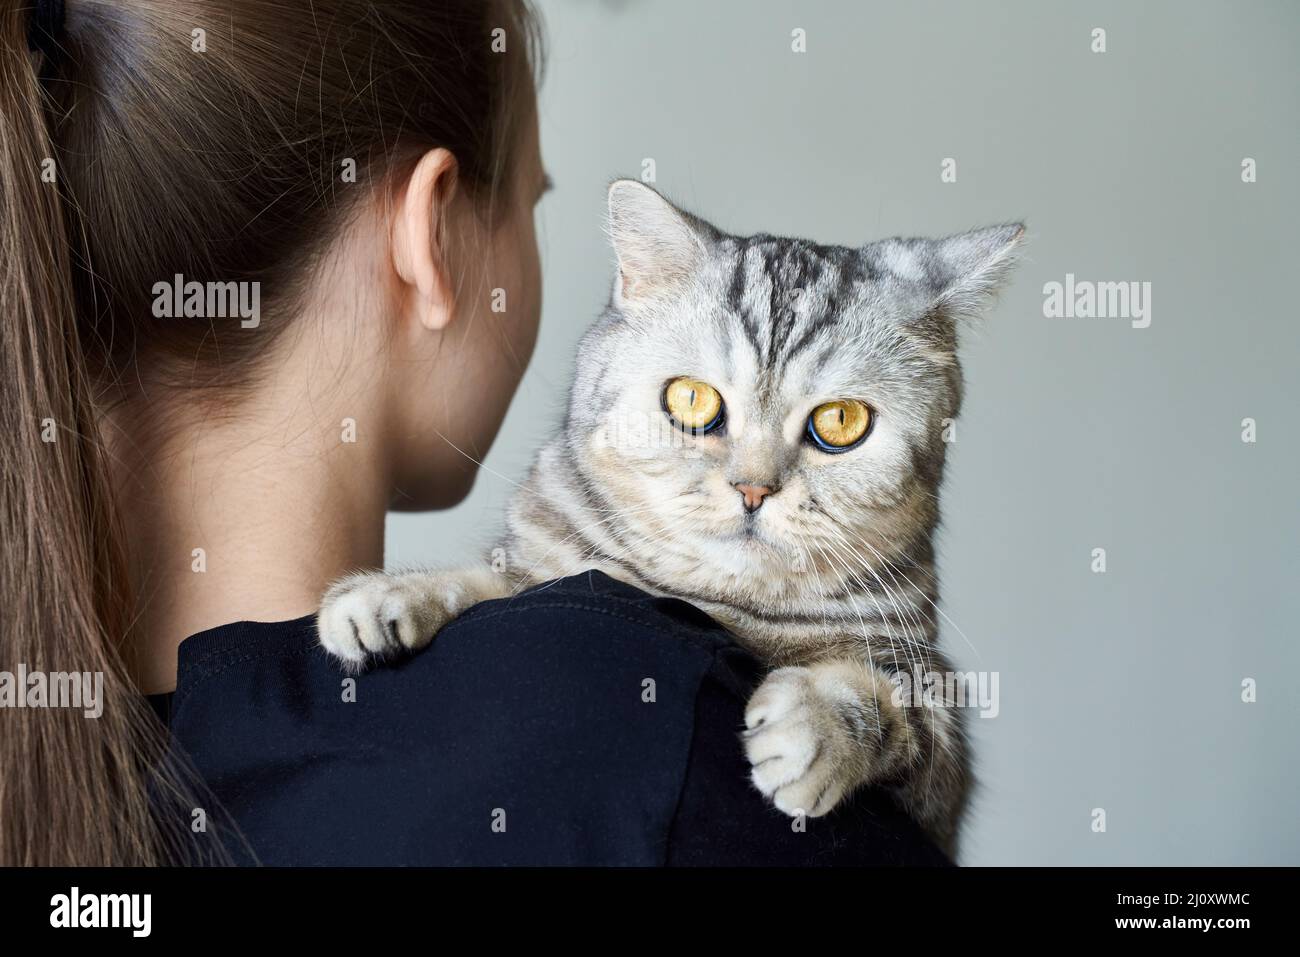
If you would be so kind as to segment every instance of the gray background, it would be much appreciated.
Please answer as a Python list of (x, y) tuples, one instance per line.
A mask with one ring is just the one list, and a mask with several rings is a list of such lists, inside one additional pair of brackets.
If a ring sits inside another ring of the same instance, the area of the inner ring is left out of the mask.
[[(943, 637), (961, 667), (1000, 672), (1001, 715), (974, 722), (982, 791), (967, 825), (965, 864), (1300, 864), (1297, 631), (1296, 364), (1300, 341), (1294, 296), (1300, 143), (1300, 3), (1163, 3), (673, 2), (544, 2), (550, 58), (542, 93), (542, 151), (557, 188), (540, 209), (546, 288), (541, 344), (471, 498), (449, 513), (389, 517), (389, 563), (450, 562), (483, 545), (533, 450), (558, 420), (576, 339), (607, 298), (612, 261), (600, 229), (605, 182), (655, 159), (659, 188), (728, 231), (788, 233), (849, 245), (898, 234), (941, 234), (1020, 217), (1029, 222), (1029, 255), (982, 329), (963, 344), (969, 394), (949, 461), (940, 549), (945, 610), (971, 643), (945, 622)], [(1152, 325), (1136, 330), (1124, 319), (1044, 319), (1042, 285), (1070, 272), (1083, 280), (1152, 282)], [(1108, 53), (1090, 52), (1092, 27), (1106, 28)], [(939, 182), (943, 157), (957, 159), (957, 183)], [(1258, 443), (1241, 442), (1241, 419), (1258, 420)], [(1090, 571), (1092, 548), (1107, 549), (1108, 572)], [(1258, 702), (1241, 702), (1242, 678), (1258, 680)], [(790, 52), (792, 28), (807, 30), (807, 53)], [(1257, 159), (1258, 183), (1241, 182), (1240, 162)], [(1090, 812), (1106, 809), (1107, 833), (1092, 833)]]

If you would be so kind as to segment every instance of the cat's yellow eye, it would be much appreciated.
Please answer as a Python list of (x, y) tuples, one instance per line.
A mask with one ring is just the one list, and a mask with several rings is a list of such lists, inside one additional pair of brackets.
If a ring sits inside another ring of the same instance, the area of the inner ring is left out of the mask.
[(864, 439), (872, 425), (872, 410), (860, 400), (847, 399), (833, 401), (819, 406), (810, 414), (807, 425), (808, 436), (818, 448), (828, 452), (842, 452), (852, 447)]
[(704, 434), (718, 427), (723, 421), (724, 404), (720, 393), (710, 385), (699, 380), (684, 377), (672, 380), (665, 386), (662, 402), (665, 410), (679, 428), (694, 434)]

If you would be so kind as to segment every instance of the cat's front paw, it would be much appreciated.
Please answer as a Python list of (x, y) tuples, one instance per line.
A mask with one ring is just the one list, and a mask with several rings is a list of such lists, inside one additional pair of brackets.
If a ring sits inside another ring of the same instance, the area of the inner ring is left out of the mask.
[(398, 575), (374, 572), (353, 574), (335, 583), (324, 595), (317, 618), (317, 628), (321, 646), (330, 654), (340, 659), (352, 670), (359, 670), (372, 658), (419, 650), (428, 644), (436, 632), (454, 616), (456, 587), (452, 582), (440, 582), (438, 576), (421, 573)]
[(750, 699), (746, 709), (744, 743), (754, 785), (785, 814), (815, 817), (829, 813), (864, 777), (862, 748), (851, 732), (844, 709), (850, 705), (835, 690), (819, 687), (813, 670), (802, 667), (785, 667), (770, 674)]

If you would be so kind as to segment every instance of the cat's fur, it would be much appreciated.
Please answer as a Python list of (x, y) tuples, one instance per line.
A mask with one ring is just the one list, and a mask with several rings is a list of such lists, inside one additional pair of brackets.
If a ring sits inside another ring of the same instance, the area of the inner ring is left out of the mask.
[[(386, 651), (423, 648), (442, 625), (475, 603), (593, 567), (647, 591), (690, 601), (730, 629), (741, 643), (775, 667), (746, 706), (744, 742), (756, 787), (786, 813), (825, 814), (855, 788), (868, 783), (891, 788), (911, 814), (952, 850), (970, 779), (962, 708), (947, 700), (924, 706), (896, 702), (891, 675), (953, 671), (937, 649), (937, 595), (933, 543), (945, 454), (944, 423), (958, 414), (963, 385), (955, 352), (958, 324), (981, 308), (1007, 272), (1024, 228), (1018, 224), (990, 227), (941, 240), (891, 239), (852, 249), (768, 236), (733, 237), (675, 208), (646, 185), (626, 180), (611, 184), (609, 230), (620, 265), (610, 304), (581, 343), (565, 424), (543, 448), (509, 510), (507, 530), (493, 561), (472, 567), (395, 575), (364, 573), (347, 577), (326, 593), (317, 623), (324, 647), (355, 667)], [(708, 382), (723, 395), (728, 419), (720, 432), (696, 437), (673, 429), (660, 403), (666, 382), (681, 375)], [(803, 426), (815, 405), (842, 398), (861, 398), (876, 412), (868, 439), (846, 453), (828, 454), (807, 443)], [(744, 510), (738, 482), (776, 489), (752, 515)]]

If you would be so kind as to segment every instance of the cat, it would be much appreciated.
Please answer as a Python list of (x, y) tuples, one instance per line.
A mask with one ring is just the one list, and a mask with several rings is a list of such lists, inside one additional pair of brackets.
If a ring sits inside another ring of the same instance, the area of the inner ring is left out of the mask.
[(923, 704), (896, 693), (903, 675), (954, 672), (938, 650), (934, 537), (946, 446), (944, 429), (958, 413), (963, 383), (956, 354), (958, 327), (983, 309), (1012, 266), (1025, 228), (1001, 224), (941, 239), (888, 239), (852, 249), (766, 235), (735, 237), (678, 208), (638, 180), (617, 180), (608, 189), (608, 228), (619, 266), (608, 306), (581, 342), (564, 426), (543, 448), (509, 510), (505, 535), (492, 563), (430, 572), (352, 574), (325, 593), (316, 623), (323, 648), (356, 669), (376, 655), (425, 647), (441, 626), (477, 603), (593, 568), (647, 591), (692, 602), (730, 630), (738, 641), (772, 668), (746, 705), (743, 742), (756, 788), (787, 815), (823, 816), (863, 784), (885, 786), (940, 845), (953, 852), (971, 780), (963, 710), (940, 690)]

